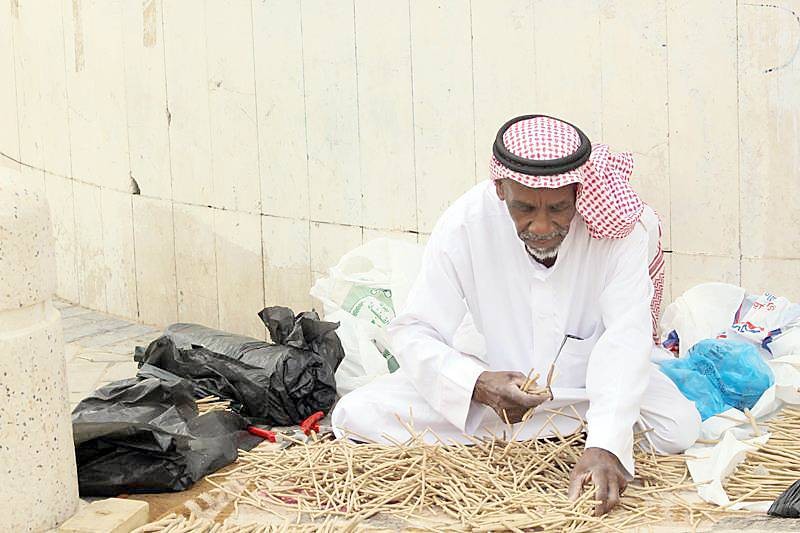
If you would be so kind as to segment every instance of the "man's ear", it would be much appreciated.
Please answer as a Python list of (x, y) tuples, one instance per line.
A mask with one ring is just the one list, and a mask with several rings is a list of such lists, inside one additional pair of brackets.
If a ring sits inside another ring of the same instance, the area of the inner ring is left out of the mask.
[(505, 198), (504, 179), (499, 179), (494, 181), (497, 196), (501, 201), (505, 201)]

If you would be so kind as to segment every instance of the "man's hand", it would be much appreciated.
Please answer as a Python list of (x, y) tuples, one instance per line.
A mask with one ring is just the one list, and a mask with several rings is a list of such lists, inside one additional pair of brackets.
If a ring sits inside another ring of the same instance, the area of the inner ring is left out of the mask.
[(510, 423), (520, 422), (527, 411), (550, 399), (549, 395), (537, 395), (526, 393), (521, 390), (526, 381), (526, 376), (519, 372), (511, 372), (503, 371), (499, 372), (485, 371), (479, 375), (473, 393), (473, 400), (488, 406), (492, 408), (503, 421), (507, 417)]
[(596, 488), (595, 499), (601, 502), (596, 508), (596, 515), (600, 516), (606, 514), (618, 504), (627, 484), (625, 476), (625, 471), (617, 457), (612, 453), (600, 448), (586, 448), (570, 474), (569, 498), (574, 501), (579, 498), (586, 483), (591, 481)]

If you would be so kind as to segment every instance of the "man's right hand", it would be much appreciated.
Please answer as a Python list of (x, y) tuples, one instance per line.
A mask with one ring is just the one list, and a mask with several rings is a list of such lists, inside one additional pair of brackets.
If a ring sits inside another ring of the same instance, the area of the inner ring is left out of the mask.
[(548, 394), (538, 395), (523, 392), (522, 388), (526, 381), (526, 376), (520, 372), (504, 371), (497, 372), (489, 371), (484, 371), (479, 376), (474, 389), (472, 399), (492, 408), (502, 420), (512, 423), (520, 422), (527, 411), (538, 406), (551, 398)]

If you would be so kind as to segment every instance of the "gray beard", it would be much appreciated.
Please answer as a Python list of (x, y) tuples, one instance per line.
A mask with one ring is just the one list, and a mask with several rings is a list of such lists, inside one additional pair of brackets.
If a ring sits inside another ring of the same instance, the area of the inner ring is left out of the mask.
[(552, 248), (540, 249), (532, 248), (526, 245), (526, 249), (529, 254), (535, 259), (540, 262), (549, 260), (553, 259), (557, 257), (560, 245)]

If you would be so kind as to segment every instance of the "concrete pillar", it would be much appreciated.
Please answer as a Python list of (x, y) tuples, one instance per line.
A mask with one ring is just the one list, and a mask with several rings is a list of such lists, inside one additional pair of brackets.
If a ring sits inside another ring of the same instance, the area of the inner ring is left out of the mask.
[(66, 373), (60, 313), (51, 305), (55, 284), (54, 246), (48, 208), (42, 193), (22, 181), (18, 174), (0, 167), (0, 509), (0, 532), (43, 531), (54, 527), (68, 518), (78, 509), (77, 479), (66, 383)]

